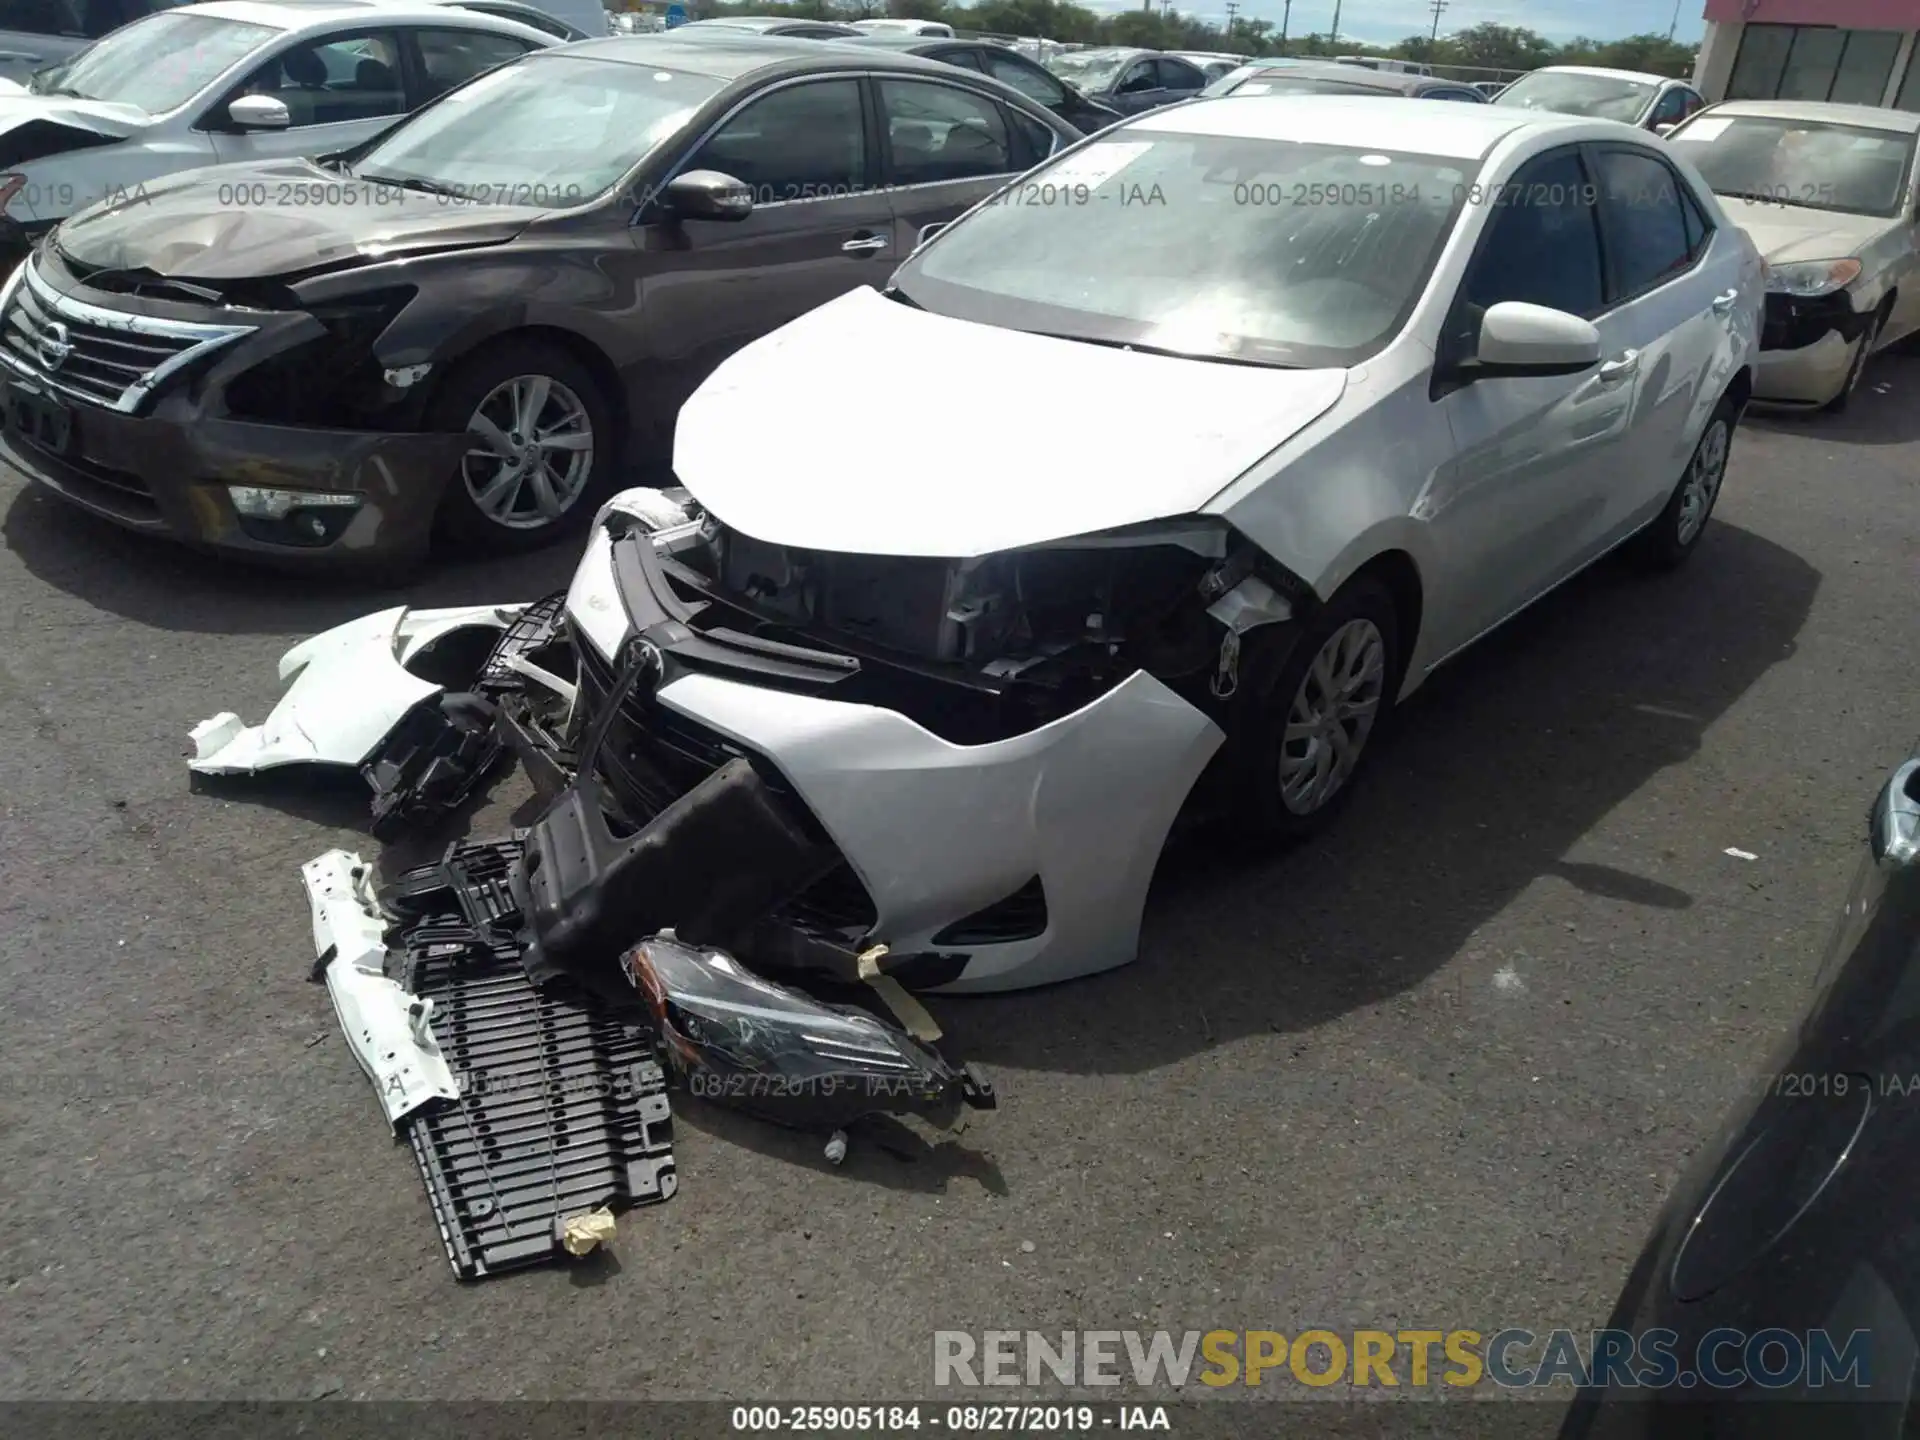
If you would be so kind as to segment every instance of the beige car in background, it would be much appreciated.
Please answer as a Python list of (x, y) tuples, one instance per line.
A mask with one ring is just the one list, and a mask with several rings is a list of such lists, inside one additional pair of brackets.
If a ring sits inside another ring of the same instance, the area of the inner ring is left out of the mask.
[(1872, 354), (1920, 330), (1920, 185), (1915, 158), (1920, 115), (1891, 109), (1814, 102), (1735, 101), (1709, 107), (1670, 134), (1669, 142), (1699, 169), (1732, 219), (1749, 233), (1770, 267), (1755, 401), (1840, 410), (1848, 403)]

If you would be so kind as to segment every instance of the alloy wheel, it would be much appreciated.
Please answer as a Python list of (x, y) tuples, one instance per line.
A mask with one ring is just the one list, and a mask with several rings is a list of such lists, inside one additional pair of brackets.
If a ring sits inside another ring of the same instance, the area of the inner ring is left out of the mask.
[(1303, 676), (1289, 706), (1279, 760), (1281, 798), (1288, 810), (1299, 817), (1312, 814), (1326, 805), (1351, 778), (1377, 717), (1385, 694), (1385, 644), (1379, 629), (1370, 619), (1358, 618), (1346, 622), (1325, 640)]
[(1691, 543), (1703, 527), (1716, 499), (1726, 468), (1731, 428), (1723, 418), (1715, 417), (1700, 440), (1683, 481), (1680, 506), (1677, 517), (1676, 538), (1683, 547)]
[(467, 423), (467, 433), (476, 443), (462, 458), (462, 478), (478, 510), (493, 522), (510, 529), (529, 530), (548, 526), (563, 517), (588, 486), (595, 452), (592, 423), (584, 402), (570, 387), (547, 375), (522, 375), (502, 382), (484, 397)]

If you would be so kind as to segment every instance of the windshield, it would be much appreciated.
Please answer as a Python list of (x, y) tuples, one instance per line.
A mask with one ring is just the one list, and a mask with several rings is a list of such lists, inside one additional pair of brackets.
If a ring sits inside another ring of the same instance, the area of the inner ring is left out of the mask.
[(1434, 157), (1262, 139), (1132, 132), (1094, 142), (1025, 177), (942, 233), (896, 273), (894, 287), (904, 298), (933, 312), (1016, 329), (1205, 358), (1282, 366), (1348, 366), (1381, 349), (1398, 331), (1422, 291), (1476, 166)]
[(1097, 91), (1107, 88), (1117, 76), (1123, 66), (1134, 57), (1131, 51), (1086, 51), (1058, 55), (1046, 61), (1047, 68), (1056, 75), (1071, 82), (1082, 90)]
[(1759, 116), (1731, 116), (1707, 114), (1672, 134), (1670, 141), (1680, 144), (1716, 194), (1817, 210), (1839, 211), (1891, 218), (1898, 214), (1914, 145), (1914, 136), (1871, 128)]
[(564, 208), (587, 204), (608, 190), (655, 148), (676, 134), (723, 82), (708, 77), (549, 52), (509, 63), (446, 95), (379, 140), (355, 162), (353, 173), (364, 180), (414, 186), (484, 203)]
[(115, 30), (68, 61), (34, 73), (28, 88), (35, 93), (67, 95), (134, 106), (150, 114), (166, 113), (187, 103), (235, 64), (283, 32), (274, 28), (197, 14), (160, 13)]
[(1494, 104), (1633, 123), (1643, 114), (1657, 87), (1654, 83), (1612, 77), (1561, 72), (1539, 71), (1522, 77), (1499, 93)]

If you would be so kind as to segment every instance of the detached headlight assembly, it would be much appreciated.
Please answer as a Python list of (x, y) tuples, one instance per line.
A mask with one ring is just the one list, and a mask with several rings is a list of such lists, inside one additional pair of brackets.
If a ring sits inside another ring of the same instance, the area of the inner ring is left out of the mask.
[(1862, 271), (1862, 262), (1855, 257), (1784, 264), (1770, 264), (1767, 268), (1767, 292), (1799, 298), (1817, 298), (1841, 290), (1858, 278)]

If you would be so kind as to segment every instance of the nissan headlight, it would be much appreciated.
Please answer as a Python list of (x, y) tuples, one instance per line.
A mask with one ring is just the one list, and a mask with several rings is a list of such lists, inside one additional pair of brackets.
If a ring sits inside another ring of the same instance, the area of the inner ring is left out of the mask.
[(1799, 298), (1815, 298), (1831, 294), (1851, 284), (1862, 272), (1862, 262), (1854, 257), (1783, 264), (1770, 264), (1767, 268), (1767, 292)]

